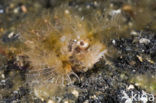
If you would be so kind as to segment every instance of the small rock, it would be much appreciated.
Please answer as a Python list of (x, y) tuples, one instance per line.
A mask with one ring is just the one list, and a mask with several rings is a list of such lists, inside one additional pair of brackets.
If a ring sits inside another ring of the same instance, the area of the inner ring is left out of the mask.
[(8, 38), (12, 38), (15, 34), (16, 33), (12, 32), (8, 34)]
[(94, 6), (98, 6), (98, 5), (97, 1), (94, 1)]
[(119, 10), (113, 10), (108, 14), (112, 16), (117, 15), (121, 13), (121, 9), (117, 9)]
[(130, 61), (129, 64), (133, 66), (134, 65), (137, 63), (134, 61)]
[(4, 80), (5, 76), (3, 73), (1, 76)]
[(124, 5), (122, 8), (123, 11), (127, 12), (132, 14), (132, 10), (133, 12), (132, 7), (131, 5)]
[(4, 10), (2, 9), (0, 9), (0, 14), (4, 13)]
[(132, 72), (136, 72), (137, 71), (133, 69)]
[(17, 94), (19, 92), (17, 91), (13, 91), (13, 93)]
[(20, 10), (20, 8), (18, 7), (16, 8), (12, 11), (16, 14), (18, 14)]
[(0, 14), (3, 14), (4, 12), (4, 10), (2, 6), (0, 4)]
[(22, 5), (21, 8), (21, 10), (25, 13), (27, 13), (27, 9), (26, 6)]
[(12, 32), (9, 32), (5, 33), (2, 37), (3, 42), (12, 42), (18, 39), (19, 38), (19, 34), (17, 33)]
[(146, 44), (150, 43), (150, 40), (145, 38), (141, 38), (139, 41), (140, 44)]
[(117, 44), (116, 43), (116, 41), (114, 40), (112, 40), (113, 45)]
[(72, 93), (75, 97), (78, 97), (79, 96), (79, 92), (77, 90), (73, 90)]
[(90, 9), (90, 5), (87, 5), (86, 8), (89, 9)]
[(46, 103), (56, 103), (52, 100), (48, 100), (48, 102)]
[(63, 102), (66, 103), (70, 103), (67, 101)]
[(88, 102), (90, 101), (86, 100), (82, 103), (90, 103)]
[(95, 96), (97, 95), (92, 95), (94, 96), (90, 96), (90, 98), (95, 99), (99, 99)]
[(134, 89), (134, 85), (130, 84), (132, 85), (128, 85), (130, 86), (126, 89), (129, 89), (127, 90)]
[(137, 55), (137, 59), (138, 58), (140, 62), (143, 62), (143, 58), (141, 56)]
[(7, 81), (5, 80), (1, 80), (2, 83), (5, 83)]
[(131, 31), (130, 35), (137, 36), (139, 34), (135, 31)]
[(146, 58), (146, 59), (149, 63), (154, 64), (155, 62), (149, 58)]
[(136, 86), (140, 86), (140, 84), (139, 83), (135, 83)]
[(68, 14), (70, 13), (69, 10), (65, 10), (65, 13)]

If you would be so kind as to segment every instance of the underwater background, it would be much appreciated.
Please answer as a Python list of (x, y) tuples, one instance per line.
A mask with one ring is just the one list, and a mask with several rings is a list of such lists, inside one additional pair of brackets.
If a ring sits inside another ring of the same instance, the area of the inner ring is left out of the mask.
[[(144, 103), (156, 103), (156, 0), (0, 0), (0, 103), (131, 103), (135, 102)], [(84, 53), (81, 58), (78, 54), (72, 54), (73, 58), (67, 57), (70, 53), (66, 52), (66, 46), (68, 47), (67, 43), (60, 44), (60, 41), (64, 40), (64, 38), (68, 38), (65, 41), (70, 42), (70, 39), (74, 41), (76, 37), (77, 39), (76, 43), (81, 43), (75, 45), (71, 43), (71, 47), (76, 48), (75, 51), (78, 52), (83, 51)], [(43, 68), (47, 68), (54, 65), (59, 68), (55, 70), (56, 75), (45, 74), (45, 72), (54, 72), (50, 69), (42, 69), (41, 63), (47, 65)], [(55, 84), (48, 80), (57, 76), (57, 81), (63, 81), (63, 84), (58, 82)], [(73, 73), (65, 82), (63, 79), (68, 77), (68, 73)], [(60, 69), (59, 64), (61, 60), (63, 69)], [(59, 53), (61, 50), (65, 50), (64, 54)], [(30, 72), (32, 68), (36, 72), (34, 73)], [(41, 46), (46, 45), (47, 50)], [(41, 53), (45, 50), (45, 56)], [(48, 51), (53, 51), (50, 55), (46, 55), (51, 53)], [(34, 36), (33, 33), (40, 36)], [(74, 38), (72, 33), (76, 35)], [(88, 49), (88, 53), (84, 52)], [(47, 79), (48, 76), (52, 77)], [(54, 38), (52, 39), (46, 39), (48, 38)], [(37, 81), (38, 83), (33, 83)], [(58, 76), (59, 75), (61, 79)]]

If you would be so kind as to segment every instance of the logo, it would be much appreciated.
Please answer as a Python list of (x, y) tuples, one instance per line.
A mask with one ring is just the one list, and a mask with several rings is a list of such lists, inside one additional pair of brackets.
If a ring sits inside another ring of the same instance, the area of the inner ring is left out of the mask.
[(124, 90), (122, 93), (123, 95), (122, 100), (125, 100), (125, 103), (131, 103), (138, 102), (147, 103), (148, 101), (153, 102), (154, 102), (154, 95), (152, 94), (146, 93), (145, 91), (134, 93), (132, 90), (128, 95)]

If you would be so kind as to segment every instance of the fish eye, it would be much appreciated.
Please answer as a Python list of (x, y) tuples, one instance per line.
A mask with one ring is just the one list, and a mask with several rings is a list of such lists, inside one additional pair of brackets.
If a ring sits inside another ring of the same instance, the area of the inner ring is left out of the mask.
[(84, 42), (82, 41), (80, 41), (80, 45), (83, 46), (84, 44)]
[(89, 44), (87, 41), (82, 40), (78, 42), (78, 46), (82, 49), (84, 49), (88, 48)]

